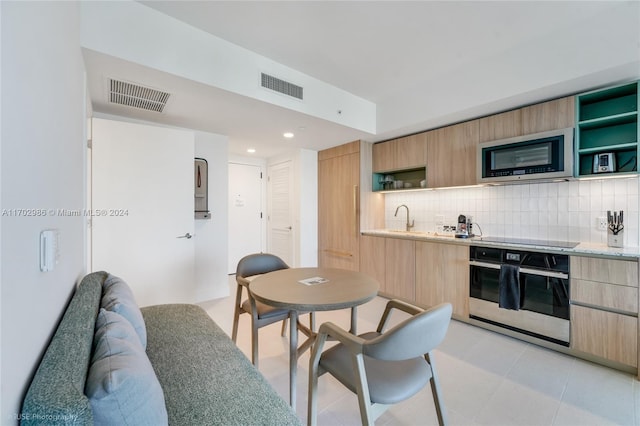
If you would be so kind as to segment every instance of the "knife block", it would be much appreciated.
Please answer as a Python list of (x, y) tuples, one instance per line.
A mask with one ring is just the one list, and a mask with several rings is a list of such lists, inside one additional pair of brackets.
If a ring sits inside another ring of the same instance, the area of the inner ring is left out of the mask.
[(616, 247), (620, 248), (623, 247), (624, 231), (625, 230), (621, 230), (616, 234), (614, 234), (609, 228), (607, 231), (607, 245), (610, 247)]

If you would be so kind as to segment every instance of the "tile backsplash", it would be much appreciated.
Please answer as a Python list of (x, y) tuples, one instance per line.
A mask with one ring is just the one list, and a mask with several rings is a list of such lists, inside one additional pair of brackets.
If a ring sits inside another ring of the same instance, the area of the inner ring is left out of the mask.
[(389, 229), (405, 229), (406, 211), (402, 208), (394, 218), (396, 207), (402, 204), (409, 206), (411, 219), (416, 221), (413, 230), (431, 232), (442, 231), (437, 222), (437, 216), (443, 217), (443, 225), (455, 225), (459, 214), (472, 215), (475, 233), (487, 236), (597, 243), (607, 244), (607, 232), (597, 228), (597, 217), (606, 216), (607, 210), (624, 212), (624, 245), (635, 247), (639, 246), (639, 177), (628, 178), (585, 180), (578, 180), (566, 182), (528, 183), (513, 185), (468, 187), (392, 193), (385, 194), (385, 227)]

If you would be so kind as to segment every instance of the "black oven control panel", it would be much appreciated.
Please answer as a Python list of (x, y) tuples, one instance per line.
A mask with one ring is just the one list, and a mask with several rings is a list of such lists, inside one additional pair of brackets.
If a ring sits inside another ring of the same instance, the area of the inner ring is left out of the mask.
[(569, 274), (569, 256), (561, 254), (554, 254), (546, 252), (540, 252), (524, 251), (501, 248), (470, 246), (470, 260), (488, 263), (492, 263), (497, 265), (506, 264), (518, 265), (522, 267), (539, 270), (559, 272)]

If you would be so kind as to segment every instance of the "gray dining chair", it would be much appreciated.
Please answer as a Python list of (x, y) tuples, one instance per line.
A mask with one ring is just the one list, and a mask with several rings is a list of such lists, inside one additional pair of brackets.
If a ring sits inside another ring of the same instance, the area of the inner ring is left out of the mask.
[[(246, 313), (251, 316), (252, 362), (257, 368), (259, 363), (258, 350), (258, 329), (276, 322), (283, 321), (281, 335), (285, 335), (287, 323), (291, 312), (287, 309), (274, 307), (257, 301), (253, 298), (249, 289), (250, 282), (257, 276), (270, 272), (290, 268), (282, 259), (275, 255), (267, 253), (255, 253), (243, 257), (238, 263), (236, 273), (236, 281), (237, 285), (232, 334), (232, 340), (236, 343), (240, 315)], [(315, 330), (315, 318), (313, 313), (310, 313), (310, 329)], [(246, 288), (247, 298), (242, 302), (243, 292)]]
[[(425, 386), (430, 383), (438, 419), (440, 426), (448, 423), (432, 352), (442, 341), (446, 335), (453, 307), (447, 303), (436, 306), (426, 311), (398, 300), (389, 300), (376, 331), (355, 336), (331, 322), (323, 323), (320, 328), (311, 353), (309, 377), (308, 425), (316, 425), (317, 417), (317, 395), (318, 377), (325, 373), (329, 373), (358, 396), (362, 425), (370, 425), (391, 405), (405, 400), (413, 396)], [(393, 309), (398, 309), (412, 316), (384, 332), (390, 314)], [(323, 352), (323, 347), (328, 338), (337, 339), (339, 343)]]

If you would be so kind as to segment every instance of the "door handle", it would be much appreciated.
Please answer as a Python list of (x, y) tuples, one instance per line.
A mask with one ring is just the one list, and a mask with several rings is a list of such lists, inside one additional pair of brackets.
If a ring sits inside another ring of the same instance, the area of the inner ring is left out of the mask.
[(189, 233), (184, 233), (186, 234), (176, 237), (177, 238), (185, 238), (190, 239), (195, 236), (195, 234), (193, 235)]

